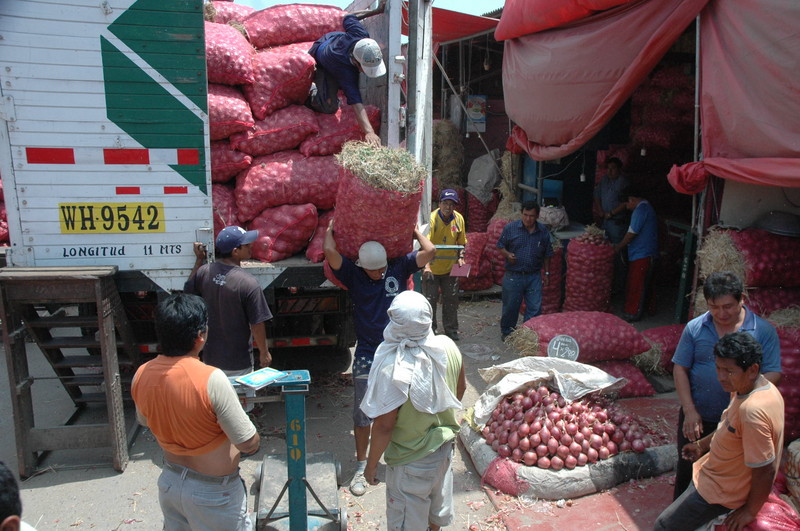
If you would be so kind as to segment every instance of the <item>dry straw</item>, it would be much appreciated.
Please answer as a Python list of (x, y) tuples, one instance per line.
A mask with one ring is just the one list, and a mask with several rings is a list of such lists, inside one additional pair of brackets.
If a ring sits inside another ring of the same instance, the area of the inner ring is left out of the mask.
[(518, 207), (513, 204), (516, 202), (516, 196), (514, 188), (513, 156), (509, 151), (505, 151), (501, 158), (501, 180), (497, 188), (499, 190), (501, 198), (496, 211), (490, 220), (501, 219), (506, 219), (510, 220), (519, 219), (521, 214)]
[(432, 129), (432, 168), (434, 177), (438, 180), (440, 189), (453, 188), (460, 188), (462, 184), (462, 176), (461, 171), (464, 160), (464, 149), (458, 129), (450, 120), (435, 120)]
[(524, 326), (520, 326), (510, 333), (506, 339), (506, 343), (511, 345), (518, 353), (520, 357), (529, 356), (538, 356), (540, 348), (538, 334), (533, 330)]
[(420, 182), (426, 178), (426, 169), (417, 163), (408, 151), (377, 146), (364, 142), (349, 142), (344, 145), (342, 151), (335, 156), (340, 165), (372, 188), (408, 194), (418, 193)]
[(783, 328), (800, 328), (800, 307), (796, 306), (777, 310), (769, 315), (768, 320), (773, 323), (776, 327)]
[(217, 10), (211, 2), (208, 2), (203, 5), (203, 15), (205, 21), (214, 22), (217, 14)]
[(591, 224), (585, 227), (585, 233), (589, 236), (596, 236), (605, 237), (605, 231), (601, 228), (594, 224)]
[(701, 247), (697, 250), (697, 258), (700, 267), (699, 271), (701, 280), (707, 278), (711, 273), (721, 271), (732, 271), (744, 282), (746, 277), (746, 269), (744, 257), (735, 246), (729, 232), (718, 227), (713, 227), (703, 240)]
[(645, 374), (666, 374), (666, 370), (660, 365), (661, 358), (663, 353), (659, 344), (645, 338), (651, 344), (651, 349), (631, 358), (631, 362)]

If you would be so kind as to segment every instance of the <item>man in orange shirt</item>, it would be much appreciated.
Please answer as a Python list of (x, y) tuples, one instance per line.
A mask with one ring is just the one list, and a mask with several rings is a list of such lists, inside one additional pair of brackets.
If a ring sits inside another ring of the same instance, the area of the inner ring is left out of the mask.
[(155, 324), (163, 354), (141, 366), (134, 376), (132, 391), (138, 421), (151, 430), (164, 452), (164, 465), (158, 481), (160, 503), (164, 517), (164, 530), (249, 531), (254, 528), (247, 507), (247, 493), (239, 472), (240, 456), (254, 453), (259, 449), (260, 439), (255, 427), (241, 407), (236, 392), (223, 372), (200, 361), (198, 356), (206, 342), (208, 331), (208, 314), (205, 302), (198, 295), (176, 294), (165, 299), (157, 306)]
[(775, 386), (760, 373), (762, 346), (749, 334), (741, 331), (725, 335), (714, 348), (717, 376), (724, 390), (731, 393), (731, 400), (716, 429), (712, 434), (683, 446), (682, 457), (695, 462), (693, 468), (693, 483), (659, 516), (654, 527), (656, 531), (696, 529), (720, 515), (730, 511), (724, 523), (729, 531), (740, 531), (754, 519), (768, 497), (777, 472), (783, 446), (784, 406), (783, 398)]

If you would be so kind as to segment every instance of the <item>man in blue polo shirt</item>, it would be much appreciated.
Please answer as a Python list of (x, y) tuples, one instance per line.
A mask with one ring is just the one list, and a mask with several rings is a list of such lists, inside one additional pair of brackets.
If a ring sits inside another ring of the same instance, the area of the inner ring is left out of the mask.
[[(546, 226), (538, 222), (540, 206), (533, 201), (522, 204), (522, 218), (509, 223), (504, 227), (496, 246), (506, 259), (502, 288), (501, 337), (504, 341), (516, 326), (523, 296), (526, 304), (524, 320), (537, 316), (541, 311), (543, 285), (549, 285), (549, 275), (550, 257), (554, 254), (549, 231)], [(540, 272), (544, 269), (544, 279)]]
[(307, 105), (318, 112), (329, 114), (335, 113), (339, 108), (338, 92), (341, 87), (348, 104), (352, 106), (357, 120), (367, 142), (380, 146), (380, 139), (371, 126), (363, 102), (359, 87), (359, 71), (372, 78), (381, 77), (387, 72), (378, 43), (372, 39), (359, 20), (383, 12), (385, 7), (385, 0), (381, 0), (380, 5), (374, 10), (345, 15), (343, 22), (344, 31), (329, 32), (315, 42), (309, 50), (309, 54), (315, 58), (317, 65), (314, 82), (312, 86)]
[(680, 458), (682, 449), (685, 444), (699, 440), (715, 430), (723, 412), (730, 402), (730, 393), (724, 391), (717, 377), (714, 348), (720, 338), (729, 333), (740, 331), (749, 333), (761, 344), (764, 356), (759, 371), (776, 386), (781, 378), (780, 346), (776, 330), (770, 323), (756, 315), (744, 305), (743, 296), (744, 287), (742, 281), (731, 271), (711, 273), (704, 283), (703, 292), (709, 311), (690, 321), (686, 326), (672, 360), (674, 364), (673, 375), (681, 408), (679, 414), (677, 444), (679, 459), (677, 465), (674, 498), (678, 498), (692, 481), (692, 462)]
[(350, 486), (351, 492), (358, 497), (365, 493), (367, 484), (363, 474), (366, 464), (372, 422), (359, 408), (366, 391), (369, 374), (376, 349), (384, 339), (383, 332), (389, 322), (388, 310), (395, 296), (406, 289), (409, 278), (434, 258), (437, 249), (416, 227), (413, 235), (420, 245), (420, 251), (413, 251), (404, 256), (388, 261), (385, 249), (380, 243), (373, 241), (366, 242), (359, 248), (359, 257), (356, 263), (339, 254), (334, 237), (333, 220), (326, 231), (323, 250), (325, 257), (335, 276), (349, 290), (354, 310), (354, 324), (357, 341), (352, 368), (355, 396), (353, 414), (357, 469)]
[(630, 185), (621, 194), (627, 208), (633, 211), (629, 228), (620, 242), (614, 246), (614, 250), (618, 252), (627, 247), (628, 259), (628, 268), (623, 311), (623, 318), (630, 322), (639, 320), (642, 316), (647, 299), (652, 297), (652, 278), (655, 261), (658, 256), (658, 223), (655, 211), (652, 206), (644, 197), (644, 193), (638, 186)]

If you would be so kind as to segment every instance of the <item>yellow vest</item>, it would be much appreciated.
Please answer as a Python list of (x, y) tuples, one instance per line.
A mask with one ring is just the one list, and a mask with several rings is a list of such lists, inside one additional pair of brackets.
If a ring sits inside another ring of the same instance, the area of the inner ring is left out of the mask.
[[(465, 224), (463, 216), (458, 212), (454, 210), (452, 220), (448, 223), (444, 222), (439, 214), (439, 209), (435, 209), (431, 214), (430, 229), (430, 240), (435, 245), (466, 245), (467, 241)], [(436, 257), (430, 264), (430, 268), (433, 274), (438, 275), (449, 274), (453, 266), (457, 262), (458, 250), (437, 250)]]

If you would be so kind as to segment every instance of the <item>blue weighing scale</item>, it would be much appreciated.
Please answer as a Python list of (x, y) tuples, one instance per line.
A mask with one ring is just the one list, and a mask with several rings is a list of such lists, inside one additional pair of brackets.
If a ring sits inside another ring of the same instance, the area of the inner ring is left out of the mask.
[(305, 399), (309, 389), (310, 377), (308, 370), (287, 371), (287, 376), (272, 383), (268, 387), (280, 387), (285, 405), (286, 431), (286, 456), (266, 455), (263, 459), (255, 507), (257, 515), (256, 527), (257, 531), (276, 531), (280, 530), (301, 531), (347, 531), (347, 517), (345, 508), (339, 508), (338, 488), (341, 483), (341, 465), (330, 451), (306, 455), (305, 434)]

